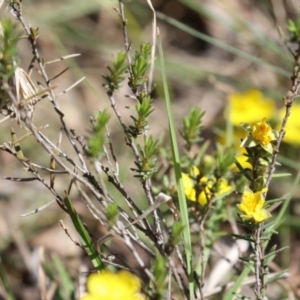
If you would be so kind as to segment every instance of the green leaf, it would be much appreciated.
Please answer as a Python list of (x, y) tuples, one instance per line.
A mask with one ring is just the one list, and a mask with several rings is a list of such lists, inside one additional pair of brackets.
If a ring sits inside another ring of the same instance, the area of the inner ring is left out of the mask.
[(236, 297), (242, 300), (250, 300), (252, 299), (248, 297), (238, 293), (233, 293), (235, 296)]
[(178, 244), (180, 242), (182, 233), (183, 233), (184, 227), (182, 223), (180, 222), (175, 222), (172, 226), (172, 232), (169, 238), (169, 243), (171, 247), (172, 248)]
[(98, 158), (103, 152), (103, 148), (106, 141), (106, 127), (110, 117), (109, 113), (105, 110), (103, 111), (98, 113), (94, 122), (91, 136), (88, 141), (88, 146), (86, 152), (86, 154), (90, 157), (94, 158)]
[(286, 199), (281, 197), (279, 198), (278, 198), (270, 200), (266, 200), (266, 202), (268, 205), (271, 204), (282, 202)]
[(119, 211), (118, 206), (116, 203), (109, 203), (107, 207), (105, 209), (105, 213), (108, 222), (111, 227), (115, 224), (119, 215)]
[(272, 178), (281, 178), (293, 176), (292, 175), (291, 173), (276, 173), (278, 174), (274, 174), (273, 173)]
[(247, 236), (244, 236), (236, 234), (232, 234), (232, 237), (238, 239), (242, 239), (253, 243), (254, 241), (255, 243), (254, 239)]
[(245, 267), (239, 277), (235, 280), (233, 285), (226, 293), (222, 298), (222, 300), (231, 300), (235, 298), (235, 294), (237, 290), (241, 287), (243, 282), (250, 272), (250, 269), (246, 268)]
[(295, 33), (297, 30), (296, 25), (293, 21), (289, 19), (288, 22), (288, 27), (287, 25), (288, 30), (292, 33)]
[(155, 280), (155, 291), (160, 295), (163, 293), (166, 287), (166, 280), (165, 280), (168, 274), (167, 262), (167, 258), (160, 255), (157, 255), (154, 260), (152, 266), (153, 273)]
[(266, 276), (267, 277), (265, 281), (265, 284), (267, 284), (277, 280), (278, 279), (284, 274), (287, 273), (288, 275), (288, 270), (283, 270), (277, 273), (273, 276), (269, 278), (270, 277)]
[(124, 52), (119, 52), (113, 62), (113, 66), (112, 67), (108, 66), (107, 68), (109, 72), (109, 75), (103, 75), (104, 80), (105, 79), (106, 83), (103, 84), (103, 87), (109, 91), (111, 93), (112, 93), (116, 90), (117, 90), (121, 87), (121, 83), (125, 78), (125, 73), (126, 75), (128, 69), (127, 58), (127, 54)]
[(144, 181), (145, 180), (150, 178), (157, 170), (156, 163), (157, 157), (156, 157), (158, 146), (158, 140), (154, 140), (152, 136), (148, 136), (150, 137), (145, 137), (143, 146), (139, 145), (138, 144), (138, 148), (140, 155), (140, 160), (138, 160), (134, 161), (135, 164), (137, 168), (133, 168), (130, 170), (132, 170), (138, 173), (138, 174), (134, 176), (137, 177)]
[(240, 147), (254, 147), (258, 145), (257, 141), (254, 140), (252, 136), (247, 136), (249, 137), (244, 138), (240, 145)]
[(202, 119), (205, 113), (206, 112), (202, 112), (199, 108), (192, 107), (188, 115), (183, 121), (183, 126), (181, 130), (179, 131), (182, 137), (186, 143), (185, 147), (188, 149), (194, 144), (199, 142), (203, 139), (200, 136), (201, 131), (203, 127), (201, 124), (202, 123)]
[(75, 289), (74, 284), (68, 273), (58, 255), (54, 254), (52, 256), (52, 260), (58, 272), (59, 278), (59, 283), (62, 289), (62, 292), (64, 296), (64, 299), (71, 299), (72, 294), (73, 294)]
[(268, 266), (273, 260), (277, 254), (284, 250), (290, 248), (287, 246), (283, 247), (277, 250), (276, 251), (277, 245), (275, 245), (270, 249), (268, 254), (264, 256), (265, 262), (263, 263)]
[(7, 300), (15, 300), (15, 298), (13, 294), (12, 289), (9, 283), (6, 272), (3, 265), (2, 260), (0, 255), (0, 277), (2, 281), (4, 289), (7, 295)]
[(244, 264), (252, 273), (256, 273), (255, 272), (254, 262), (249, 260), (243, 259), (245, 258), (240, 258), (244, 263)]
[[(174, 166), (177, 189), (181, 219), (184, 226), (183, 234), (184, 238), (184, 250), (186, 259), (187, 273), (188, 271), (189, 290), (194, 291), (194, 279), (192, 267), (193, 267), (192, 249), (191, 242), (191, 236), (189, 222), (189, 218), (186, 199), (184, 191), (180, 159), (174, 123), (173, 116), (171, 108), (171, 103), (168, 86), (166, 75), (166, 71), (165, 66), (162, 44), (159, 34), (158, 39), (159, 59), (164, 90), (169, 124), (170, 136), (172, 147), (173, 162)], [(195, 299), (192, 291), (190, 295), (190, 300)]]
[(98, 271), (102, 270), (105, 267), (93, 243), (91, 238), (86, 229), (79, 216), (74, 208), (70, 198), (69, 197), (66, 193), (66, 197), (64, 199), (65, 204), (67, 208), (69, 214), (74, 225), (76, 230), (80, 236), (82, 241), (83, 247), (89, 257), (90, 258), (93, 265)]
[(243, 129), (249, 133), (251, 133), (252, 129), (251, 131), (251, 125), (248, 123), (243, 122), (240, 124)]

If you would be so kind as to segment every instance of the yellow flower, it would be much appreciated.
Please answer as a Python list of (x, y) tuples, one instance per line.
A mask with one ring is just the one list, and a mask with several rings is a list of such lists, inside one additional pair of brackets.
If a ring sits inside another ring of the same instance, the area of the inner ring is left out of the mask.
[[(191, 171), (191, 175), (185, 174), (187, 173), (182, 173), (182, 176), (185, 194), (188, 200), (195, 202), (196, 202), (196, 190), (194, 182), (193, 178), (194, 180), (198, 174), (199, 176), (200, 172), (197, 167), (193, 166)], [(205, 186), (204, 190), (200, 192), (197, 199), (198, 203), (202, 206), (206, 205), (208, 201), (212, 198), (212, 192), (211, 190), (213, 186), (213, 180), (210, 180), (206, 177), (202, 177), (199, 182), (199, 184), (201, 184), (205, 185)], [(230, 191), (231, 191), (232, 188), (225, 179), (220, 179), (219, 182), (219, 188), (218, 192), (215, 193), (215, 195), (219, 196)]]
[(274, 103), (271, 99), (267, 98), (258, 90), (254, 89), (250, 89), (242, 93), (233, 93), (228, 95), (229, 104), (231, 108), (229, 114), (229, 118), (230, 122), (234, 125), (239, 126), (241, 122), (252, 123), (258, 121), (265, 117), (270, 118), (274, 117), (276, 111), (276, 107)]
[(254, 123), (251, 126), (251, 133), (253, 138), (260, 143), (260, 145), (264, 148), (268, 147), (270, 145), (271, 141), (276, 140), (276, 138), (274, 132), (273, 132), (271, 127), (266, 123), (266, 119), (264, 118), (262, 121)]
[[(245, 150), (245, 148), (241, 148), (242, 150), (240, 152), (241, 154), (238, 154), (236, 157), (237, 162), (244, 168), (242, 169), (252, 169), (252, 165), (247, 161), (248, 159), (249, 158), (244, 155), (243, 154), (243, 153), (247, 152)], [(239, 170), (236, 165), (235, 165), (233, 169), (234, 171), (238, 171)]]
[[(296, 145), (300, 145), (300, 134), (299, 136), (300, 128), (300, 117), (299, 119), (300, 111), (300, 104), (298, 104), (294, 103), (291, 110), (291, 114), (289, 118), (288, 119), (285, 129), (286, 132), (284, 138), (284, 142)], [(285, 114), (285, 108), (282, 108), (279, 114), (280, 115), (280, 119), (282, 120)]]
[[(247, 157), (242, 154), (246, 153), (246, 152), (245, 148), (240, 146), (242, 140), (247, 137), (247, 133), (243, 130), (239, 128), (235, 128), (233, 132), (233, 143), (235, 147), (237, 155), (236, 154), (236, 159), (241, 166), (245, 169), (247, 168), (252, 169), (252, 168), (251, 164), (247, 162), (248, 157)], [(225, 133), (223, 136), (219, 136), (218, 138), (218, 142), (224, 146), (226, 142), (225, 137)], [(234, 172), (238, 172), (239, 170), (235, 163), (233, 163), (232, 168)]]
[(242, 196), (242, 198), (241, 203), (237, 205), (238, 209), (244, 213), (244, 214), (240, 215), (241, 218), (245, 221), (254, 221), (255, 223), (259, 223), (271, 217), (271, 215), (269, 211), (263, 208), (265, 203), (265, 199), (264, 198), (263, 193), (267, 191), (266, 187), (262, 190), (258, 192), (253, 193), (249, 188), (245, 188), (245, 190)]
[(88, 294), (82, 297), (80, 300), (139, 300), (145, 300), (145, 297), (139, 293), (141, 288), (141, 282), (138, 277), (132, 274), (127, 271), (122, 270), (117, 273), (113, 273), (107, 270), (104, 270), (99, 273), (94, 273), (90, 275), (87, 282), (87, 286)]

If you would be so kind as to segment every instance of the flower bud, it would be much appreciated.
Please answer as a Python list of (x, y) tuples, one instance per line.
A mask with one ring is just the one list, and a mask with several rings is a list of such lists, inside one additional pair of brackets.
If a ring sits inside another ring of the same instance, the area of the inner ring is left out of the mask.
[(263, 190), (263, 189), (265, 186), (266, 180), (264, 176), (260, 176), (256, 178), (253, 185), (254, 191), (259, 191)]
[(204, 155), (201, 160), (199, 168), (201, 170), (201, 174), (203, 174), (205, 176), (209, 174), (215, 169), (216, 163), (216, 162), (214, 157), (210, 155)]

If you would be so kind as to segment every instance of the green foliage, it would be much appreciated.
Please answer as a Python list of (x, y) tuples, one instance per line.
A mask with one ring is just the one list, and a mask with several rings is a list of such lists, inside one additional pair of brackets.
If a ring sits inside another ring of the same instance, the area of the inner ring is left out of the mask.
[(113, 93), (121, 87), (121, 82), (125, 79), (125, 75), (127, 72), (128, 65), (126, 60), (128, 55), (124, 52), (119, 52), (113, 62), (113, 66), (112, 67), (108, 66), (107, 68), (109, 71), (109, 75), (103, 75), (103, 78), (107, 81), (103, 85), (104, 88), (108, 90), (108, 92), (112, 94)]
[(157, 170), (156, 163), (157, 157), (158, 141), (154, 140), (152, 136), (150, 136), (144, 139), (144, 145), (142, 146), (138, 145), (138, 147), (140, 155), (140, 160), (138, 160), (134, 162), (137, 168), (133, 168), (132, 170), (138, 173), (134, 176), (141, 179), (141, 181), (144, 181), (152, 177), (153, 175)]
[(249, 258), (247, 258), (241, 257), (240, 260), (243, 261), (243, 262), (248, 269), (253, 273), (255, 272), (254, 263), (254, 256), (252, 255), (250, 255)]
[(244, 268), (240, 275), (238, 277), (235, 281), (232, 287), (227, 291), (223, 297), (223, 300), (231, 300), (233, 299), (233, 295), (237, 295), (236, 291), (238, 291), (243, 282), (250, 272), (251, 271), (247, 268)]
[(138, 95), (138, 100), (136, 104), (135, 109), (137, 113), (137, 117), (133, 116), (131, 116), (131, 117), (134, 122), (134, 126), (130, 125), (128, 128), (128, 132), (132, 138), (136, 138), (140, 135), (144, 134), (149, 122), (148, 123), (148, 118), (150, 115), (154, 110), (152, 106), (152, 100), (150, 96), (144, 91), (143, 91)]
[[(70, 276), (70, 275), (58, 255), (54, 254), (52, 256), (51, 266), (50, 263), (48, 267), (49, 272), (54, 273), (49, 276), (56, 278), (58, 274), (60, 284), (58, 292), (60, 294), (60, 299), (64, 299), (65, 300), (70, 299), (74, 299), (74, 292), (75, 290), (74, 285)], [(54, 264), (55, 268), (54, 270), (53, 266)], [(56, 271), (55, 273), (53, 272)]]
[(184, 229), (184, 225), (181, 223), (183, 222), (175, 222), (173, 225), (171, 234), (169, 238), (168, 245), (169, 251), (171, 251), (177, 245), (178, 245), (181, 240), (183, 231)]
[(251, 298), (250, 298), (238, 293), (234, 293), (234, 297), (235, 295), (238, 299), (245, 300), (251, 300)]
[[(107, 111), (99, 112), (92, 121), (92, 130), (86, 146), (80, 138), (76, 139), (93, 163), (95, 160), (108, 165), (98, 177), (92, 177), (95, 165), (81, 156), (81, 150), (71, 143), (78, 157), (77, 161), (60, 145), (56, 146), (38, 131), (33, 131), (29, 125), (26, 129), (43, 146), (51, 160), (51, 171), (42, 166), (31, 167), (31, 160), (15, 156), (34, 177), (25, 180), (40, 180), (54, 195), (56, 200), (69, 215), (82, 240), (83, 246), (76, 242), (73, 243), (84, 248), (97, 271), (104, 268), (104, 262), (115, 269), (115, 261), (102, 260), (102, 255), (113, 254), (119, 264), (118, 268), (128, 268), (133, 272), (125, 256), (124, 263), (113, 251), (110, 244), (104, 245), (107, 240), (120, 235), (122, 242), (135, 252), (135, 246), (139, 245), (145, 250), (147, 258), (151, 258), (152, 268), (139, 262), (148, 277), (143, 284), (143, 292), (152, 299), (164, 299), (178, 292), (178, 298), (193, 299), (202, 293), (201, 299), (207, 298), (204, 283), (211, 269), (206, 266), (215, 268), (211, 260), (214, 244), (224, 233), (221, 226), (228, 221), (234, 232), (238, 232), (240, 220), (250, 233), (237, 235), (234, 237), (250, 242), (252, 249), (257, 248), (247, 258), (241, 258), (242, 268), (232, 287), (226, 292), (228, 286), (219, 284), (217, 288), (224, 288), (220, 294), (210, 297), (230, 300), (235, 296), (245, 300), (249, 298), (235, 292), (239, 291), (250, 271), (254, 273), (259, 269), (260, 274), (254, 274), (264, 279), (266, 284), (279, 278), (281, 271), (269, 279), (268, 266), (280, 250), (275, 247), (265, 252), (266, 246), (275, 230), (283, 221), (284, 213), (290, 200), (284, 201), (283, 208), (277, 218), (271, 222), (259, 224), (245, 221), (236, 211), (236, 202), (241, 198), (238, 192), (243, 191), (246, 182), (254, 191), (261, 191), (265, 186), (276, 140), (266, 149), (262, 149), (261, 144), (251, 136), (244, 139), (242, 145), (246, 147), (246, 155), (252, 169), (243, 168), (238, 162), (239, 174), (232, 167), (237, 151), (234, 147), (223, 148), (219, 145), (214, 153), (215, 145), (211, 133), (205, 143), (201, 137), (203, 112), (198, 108), (191, 108), (188, 116), (184, 118), (180, 132), (185, 148), (180, 155), (177, 140), (166, 74), (174, 73), (171, 68), (166, 69), (160, 37), (158, 35), (159, 58), (168, 115), (171, 147), (161, 144), (162, 162), (159, 166), (158, 151), (158, 141), (151, 136), (149, 118), (154, 110), (150, 91), (146, 87), (151, 57), (151, 45), (143, 42), (132, 57), (130, 39), (125, 30), (136, 24), (131, 23), (131, 16), (127, 19), (122, 10), (123, 4), (128, 0), (119, 0), (119, 6), (117, 10), (125, 39), (125, 51), (117, 54), (108, 70), (108, 74), (103, 76), (109, 101), (123, 130), (123, 139), (116, 141), (117, 146), (127, 146), (133, 153), (134, 168), (135, 176), (143, 183), (144, 197), (133, 198), (136, 191), (127, 190), (128, 181), (123, 183), (122, 173), (125, 168), (118, 152), (113, 149), (115, 140), (109, 144), (111, 153), (103, 157), (103, 151), (107, 140), (109, 115)], [(100, 243), (106, 251), (97, 253), (86, 224), (77, 213), (69, 196), (72, 187), (80, 192), (89, 203), (95, 201), (97, 205), (88, 207), (109, 232)], [(222, 49), (262, 66), (267, 66), (281, 75), (290, 76), (285, 70), (240, 50), (234, 46), (228, 45), (188, 27), (182, 23), (159, 13), (159, 17), (177, 27)], [(17, 53), (14, 35), (7, 25), (3, 23), (4, 32), (0, 60), (0, 75), (2, 82), (11, 80), (14, 70)], [(49, 275), (49, 279), (55, 281), (56, 272), (64, 288), (59, 287), (55, 296), (64, 299), (73, 296), (75, 285), (60, 261), (52, 259), (57, 270)], [(126, 80), (132, 92), (130, 98), (136, 100), (130, 123), (123, 114), (122, 102), (114, 101), (114, 94)], [(64, 174), (72, 178), (68, 193), (62, 202), (60, 196), (61, 190), (55, 188), (53, 177), (59, 178), (61, 170), (55, 170), (55, 159)], [(209, 81), (217, 87), (221, 87), (225, 93), (232, 88), (233, 83), (244, 80), (233, 77), (231, 81), (225, 81), (227, 73), (216, 67), (214, 79)], [(152, 196), (161, 192), (173, 198), (172, 206), (168, 204), (171, 212), (160, 214), (158, 206), (154, 206)], [(291, 41), (300, 42), (300, 19), (295, 23), (289, 20), (289, 29), (292, 35)], [(139, 200), (144, 198), (148, 200), (151, 217), (147, 219), (140, 208)], [(200, 77), (207, 79), (207, 71), (199, 70), (198, 65), (194, 69), (195, 82), (199, 85)], [(59, 115), (63, 129), (70, 141), (75, 140), (68, 135), (68, 130), (53, 97), (54, 109)], [(182, 69), (190, 70), (188, 59), (178, 65), (177, 78), (184, 77)], [(248, 23), (233, 23), (232, 29), (239, 37)], [(39, 34), (39, 29), (28, 27), (30, 32), (28, 41), (35, 42)], [(197, 5), (188, 0), (179, 0), (180, 3), (190, 3), (201, 10), (197, 11), (201, 14), (207, 9), (205, 4)], [(231, 124), (226, 137), (227, 145), (231, 144), (235, 125)], [(13, 143), (14, 148), (7, 143), (2, 145), (1, 149), (13, 154), (18, 145)], [(32, 60), (32, 66), (46, 63), (34, 53)], [(50, 188), (42, 177), (45, 171), (49, 171), (51, 178)], [(251, 133), (251, 124), (242, 123), (246, 132)], [(202, 205), (197, 197), (202, 193), (207, 200)], [(6, 101), (2, 93), (0, 107), (4, 112), (3, 105)], [(200, 170), (192, 176), (190, 171), (196, 166)], [(276, 202), (275, 200), (266, 201), (263, 208)], [(229, 271), (230, 278), (237, 275), (233, 269)], [(122, 198), (122, 208), (117, 206), (118, 198)], [(259, 31), (253, 29), (253, 34), (262, 35)], [(187, 174), (181, 173), (184, 168), (188, 169)], [(257, 253), (263, 253), (263, 257), (256, 257)], [(44, 80), (50, 87), (51, 80)], [(256, 262), (261, 262), (261, 266), (256, 266)], [(262, 230), (255, 235), (260, 226)], [(151, 178), (159, 172), (158, 177)], [(119, 197), (114, 198), (116, 191)], [(23, 2), (18, 0), (15, 5)], [(228, 195), (235, 190), (234, 195)], [(118, 222), (119, 213), (122, 216)]]
[[(166, 283), (167, 285), (166, 279), (168, 274), (167, 261), (166, 257), (160, 256), (162, 255), (157, 255), (155, 259), (152, 264), (152, 269), (155, 280), (155, 296), (157, 297), (162, 296), (166, 288)], [(162, 298), (157, 298), (160, 299)]]
[(9, 80), (13, 75), (17, 66), (16, 62), (17, 54), (17, 42), (19, 41), (20, 35), (16, 27), (16, 24), (7, 19), (3, 19), (5, 20), (1, 21), (2, 29), (0, 26), (0, 87), (0, 109), (7, 103), (8, 99), (7, 90), (9, 87), (3, 83), (8, 83)]
[(7, 300), (15, 300), (15, 298), (13, 294), (12, 289), (8, 280), (6, 270), (5, 270), (3, 265), (1, 255), (0, 258), (0, 276), (5, 292), (6, 290), (7, 296)]
[(66, 195), (65, 199), (64, 197), (64, 202), (66, 206), (68, 212), (75, 228), (79, 235), (82, 241), (83, 247), (90, 259), (94, 267), (99, 271), (103, 269), (104, 265), (89, 234), (84, 225), (80, 217), (75, 210), (69, 195)]
[(161, 38), (158, 39), (159, 59), (160, 65), (165, 98), (166, 105), (167, 109), (169, 126), (171, 143), (172, 155), (172, 162), (174, 166), (175, 180), (177, 188), (177, 192), (179, 203), (180, 216), (182, 221), (185, 226), (183, 232), (183, 236), (185, 251), (186, 265), (188, 274), (189, 288), (189, 299), (193, 299), (193, 293), (195, 285), (192, 268), (193, 264), (193, 260), (191, 238), (191, 234), (189, 226), (189, 218), (186, 199), (184, 190), (184, 186), (181, 171), (181, 162), (179, 153), (177, 140), (173, 117), (171, 106), (171, 102), (166, 73), (165, 63), (163, 50)]
[(236, 163), (239, 168), (241, 172), (251, 183), (251, 188), (255, 191), (260, 191), (265, 186), (266, 178), (271, 160), (271, 154), (263, 149), (262, 147), (258, 146), (252, 147), (247, 147), (245, 152), (248, 152), (243, 155), (247, 157), (247, 162), (251, 165), (251, 169), (244, 169)]
[(215, 157), (211, 155), (206, 155), (206, 154), (202, 156), (201, 159), (199, 167), (200, 170), (202, 175), (206, 176), (210, 174), (215, 170), (216, 166), (216, 161)]
[(205, 112), (203, 112), (198, 108), (192, 107), (187, 117), (183, 119), (183, 127), (180, 131), (180, 133), (185, 142), (185, 148), (189, 150), (191, 146), (192, 145), (197, 143), (201, 141), (200, 135), (202, 128), (203, 128), (201, 124), (203, 116), (205, 115)]
[(141, 85), (147, 81), (147, 79), (145, 76), (146, 73), (149, 68), (149, 63), (151, 51), (151, 47), (150, 43), (141, 43), (139, 51), (136, 52), (135, 56), (131, 65), (131, 70), (128, 84), (131, 89), (132, 89), (133, 93), (136, 93)]
[(31, 37), (32, 35), (33, 40), (36, 40), (38, 38), (40, 31), (38, 27), (36, 28), (30, 27)]
[(110, 117), (107, 111), (103, 111), (98, 113), (93, 123), (93, 129), (91, 136), (88, 141), (88, 149), (86, 149), (86, 154), (90, 157), (96, 158), (102, 154), (103, 152), (103, 147), (106, 141), (106, 126), (108, 122)]
[(265, 173), (264, 176), (256, 176), (255, 180), (253, 182), (253, 186), (252, 186), (254, 191), (261, 191), (265, 186), (266, 181), (265, 178)]
[(268, 276), (265, 281), (266, 283), (267, 284), (271, 283), (271, 282), (279, 280), (280, 278), (283, 274), (287, 274), (288, 272), (288, 270), (282, 270), (278, 272), (273, 276), (271, 277)]
[(229, 171), (231, 167), (234, 163), (235, 161), (236, 151), (234, 147), (227, 147), (223, 149), (219, 147), (216, 160), (216, 169), (215, 176), (218, 178), (226, 177), (226, 175)]
[(108, 222), (111, 227), (114, 226), (118, 218), (119, 214), (118, 205), (114, 203), (110, 203), (105, 209), (105, 214), (107, 218)]
[(3, 31), (1, 39), (0, 58), (0, 75), (4, 80), (8, 80), (14, 73), (16, 67), (15, 62), (17, 54), (17, 44), (19, 40), (20, 36), (19, 32), (17, 30), (16, 24), (7, 19), (5, 19), (1, 22)]
[(295, 22), (289, 19), (288, 22), (288, 29), (291, 34), (290, 39), (291, 42), (299, 42), (300, 40), (300, 20), (299, 16), (296, 22)]

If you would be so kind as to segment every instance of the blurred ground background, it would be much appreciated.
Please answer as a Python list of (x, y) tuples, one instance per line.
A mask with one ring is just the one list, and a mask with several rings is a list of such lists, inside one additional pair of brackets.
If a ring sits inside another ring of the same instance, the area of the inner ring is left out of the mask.
[[(205, 131), (208, 136), (213, 136), (211, 129), (225, 123), (223, 111), (227, 104), (226, 91), (241, 91), (251, 88), (260, 89), (280, 107), (282, 98), (289, 89), (292, 60), (278, 33), (278, 25), (286, 35), (286, 19), (296, 19), (299, 12), (299, 1), (229, 0), (225, 1), (217, 0), (198, 1), (194, 0), (153, 0), (153, 5), (159, 13), (158, 23), (163, 41), (175, 119), (179, 125), (191, 106), (195, 105), (206, 111), (204, 119)], [(34, 27), (40, 27), (40, 35), (38, 45), (46, 62), (70, 53), (82, 53), (72, 61), (56, 63), (48, 67), (50, 78), (65, 68), (68, 63), (72, 68), (55, 82), (57, 93), (64, 90), (84, 74), (87, 79), (76, 88), (62, 97), (59, 103), (65, 115), (68, 126), (81, 135), (88, 135), (89, 116), (94, 115), (96, 111), (110, 106), (102, 85), (103, 81), (102, 76), (115, 53), (123, 48), (123, 39), (118, 14), (112, 9), (118, 5), (115, 0), (63, 1), (23, 0), (23, 16)], [(52, 195), (40, 184), (33, 182), (28, 184), (6, 181), (3, 176), (22, 176), (23, 172), (20, 163), (6, 153), (0, 151), (0, 246), (1, 256), (18, 299), (38, 299), (36, 292), (32, 287), (26, 262), (38, 247), (43, 246), (48, 256), (58, 255), (69, 264), (68, 270), (75, 278), (78, 271), (76, 263), (72, 263), (81, 255), (81, 250), (68, 240), (57, 222), (63, 218), (70, 231), (75, 235), (65, 215), (54, 203), (43, 212), (22, 219), (20, 215), (52, 200)], [(299, 189), (286, 222), (282, 227), (278, 239), (283, 244), (291, 247), (278, 259), (278, 264), (289, 269), (292, 276), (291, 283), (299, 297), (300, 268), (299, 213)], [(145, 0), (133, 0), (126, 5), (129, 32), (133, 50), (143, 41), (151, 41), (151, 12)], [(167, 136), (167, 121), (158, 65), (155, 70), (154, 105), (156, 109), (151, 121), (151, 131), (156, 137)], [(38, 105), (36, 116), (36, 124), (51, 124), (46, 134), (56, 140), (60, 125), (49, 104), (45, 101)], [(124, 96), (128, 91), (125, 84), (118, 96), (121, 112), (125, 120), (130, 120), (126, 106), (133, 105), (132, 101)], [(26, 40), (19, 43), (22, 68), (27, 69), (31, 58), (31, 52)], [(31, 154), (37, 162), (43, 163), (47, 157), (39, 150), (32, 149), (32, 143), (28, 140), (22, 145), (23, 151)], [(10, 141), (9, 128), (14, 125), (12, 121), (7, 121), (0, 126), (0, 143)], [(170, 16), (184, 25), (189, 26), (198, 37), (192, 35), (172, 25), (166, 20), (166, 16)], [(288, 179), (273, 187), (275, 195), (281, 195), (291, 187)], [(123, 139), (120, 129), (113, 117), (110, 126), (113, 140)], [(128, 153), (123, 149), (119, 149), (122, 154), (123, 168), (128, 169), (133, 166), (128, 163)], [(298, 158), (297, 146), (289, 150), (284, 150)], [(68, 183), (62, 181), (57, 183), (62, 193)], [(78, 209), (88, 215), (83, 204), (78, 201)], [(250, 54), (252, 59), (246, 59), (243, 53)], [(10, 13), (2, 9), (2, 17)], [(295, 169), (285, 168), (290, 172), (295, 173)], [(4, 292), (0, 286), (0, 296)], [(294, 167), (300, 165), (297, 160)], [(133, 189), (133, 195), (139, 194)], [(123, 180), (127, 175), (124, 171)]]

